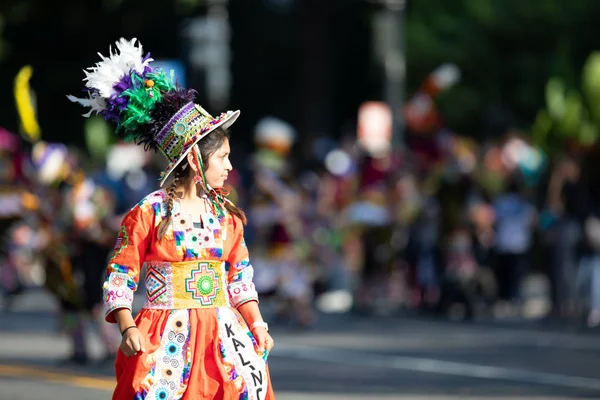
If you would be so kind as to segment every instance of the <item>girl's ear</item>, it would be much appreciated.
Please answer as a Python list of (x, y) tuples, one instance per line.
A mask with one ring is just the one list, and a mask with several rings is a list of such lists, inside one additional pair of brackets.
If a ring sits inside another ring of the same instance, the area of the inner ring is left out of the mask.
[(195, 158), (194, 149), (187, 154), (187, 158), (188, 164), (192, 169), (194, 172), (198, 172), (197, 169), (195, 161)]

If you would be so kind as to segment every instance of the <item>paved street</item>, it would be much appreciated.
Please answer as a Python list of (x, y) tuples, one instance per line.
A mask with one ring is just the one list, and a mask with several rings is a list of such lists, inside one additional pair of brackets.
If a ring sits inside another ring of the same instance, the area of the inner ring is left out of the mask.
[[(324, 400), (351, 399), (451, 400), (459, 399), (512, 400), (559, 400), (585, 398), (600, 399), (600, 334), (569, 329), (543, 330), (533, 324), (468, 324), (415, 319), (373, 317), (321, 316), (317, 326), (309, 331), (296, 331), (288, 327), (274, 326), (272, 332), (277, 344), (270, 358), (270, 366), (274, 385), (279, 400), (320, 399)], [(56, 360), (67, 355), (67, 341), (55, 332), (56, 322), (52, 315), (53, 305), (40, 294), (28, 295), (19, 305), (21, 312), (0, 314), (0, 400), (109, 399), (113, 382), (111, 365), (98, 365), (82, 368), (56, 367)], [(90, 338), (90, 347), (99, 358), (97, 338)], [(44, 300), (41, 309), (37, 304)]]

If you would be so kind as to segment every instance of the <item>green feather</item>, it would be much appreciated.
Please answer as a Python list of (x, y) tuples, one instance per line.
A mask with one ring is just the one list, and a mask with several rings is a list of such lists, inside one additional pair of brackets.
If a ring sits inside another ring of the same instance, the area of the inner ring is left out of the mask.
[[(151, 122), (150, 112), (154, 109), (156, 105), (162, 101), (162, 93), (176, 89), (174, 82), (174, 75), (173, 71), (167, 76), (161, 68), (149, 73), (143, 78), (136, 74), (131, 74), (132, 87), (120, 95), (127, 97), (128, 105), (121, 115), (121, 120), (117, 127), (117, 132), (124, 132), (125, 140), (130, 141), (135, 140), (135, 134), (139, 126), (146, 124)], [(150, 88), (146, 86), (146, 79), (150, 79), (154, 82), (154, 86)], [(149, 95), (151, 91), (154, 95)]]

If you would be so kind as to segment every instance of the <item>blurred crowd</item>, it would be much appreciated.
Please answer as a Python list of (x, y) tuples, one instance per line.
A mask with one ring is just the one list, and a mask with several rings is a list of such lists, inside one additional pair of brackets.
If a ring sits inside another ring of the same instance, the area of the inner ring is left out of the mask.
[[(228, 182), (230, 199), (249, 213), (246, 237), (255, 271), (255, 283), (263, 299), (273, 303), (278, 321), (309, 328), (320, 313), (373, 313), (424, 312), (442, 317), (461, 318), (552, 317), (569, 320), (585, 320), (590, 327), (600, 326), (600, 185), (596, 181), (594, 151), (570, 152), (549, 158), (516, 130), (482, 144), (443, 129), (428, 137), (408, 136), (404, 148), (358, 141), (355, 133), (336, 139), (315, 136), (302, 151), (297, 151), (298, 134), (290, 124), (273, 117), (262, 118), (254, 129), (255, 149), (240, 155)], [(60, 305), (63, 328), (74, 341), (70, 361), (86, 362), (84, 321), (97, 320), (109, 361), (119, 338), (103, 320), (102, 289), (107, 258), (111, 255), (123, 215), (138, 201), (157, 188), (159, 161), (134, 144), (118, 143), (112, 146), (102, 162), (91, 162), (85, 152), (62, 144), (38, 141), (33, 144), (6, 130), (0, 130), (0, 209), (1, 233), (0, 284), (5, 309), (11, 309), (25, 290), (41, 286), (54, 295)], [(532, 295), (526, 285), (531, 276), (540, 276), (549, 282), (548, 301), (532, 309)]]

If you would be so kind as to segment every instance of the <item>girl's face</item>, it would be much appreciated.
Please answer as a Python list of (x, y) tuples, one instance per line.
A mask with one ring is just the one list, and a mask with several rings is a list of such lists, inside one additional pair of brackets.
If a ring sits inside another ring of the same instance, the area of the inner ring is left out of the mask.
[(230, 149), (229, 141), (226, 137), (221, 147), (214, 152), (208, 159), (208, 167), (205, 171), (205, 175), (208, 185), (213, 188), (222, 188), (228, 176), (228, 172), (232, 170), (232, 165), (229, 159)]

